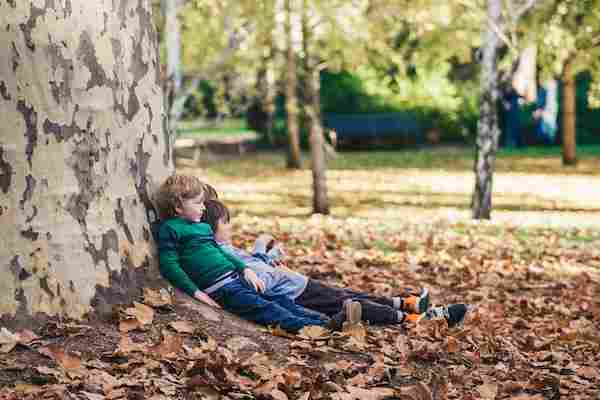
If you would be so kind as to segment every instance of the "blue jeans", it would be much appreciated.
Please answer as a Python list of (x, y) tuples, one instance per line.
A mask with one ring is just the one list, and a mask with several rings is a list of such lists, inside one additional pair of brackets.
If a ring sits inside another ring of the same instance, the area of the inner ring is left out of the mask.
[(329, 321), (327, 317), (314, 311), (308, 310), (298, 305), (290, 298), (286, 296), (275, 296), (271, 297), (262, 295), (257, 292), (241, 277), (227, 284), (210, 295), (210, 296), (226, 310), (243, 318), (264, 325), (278, 325), (286, 331), (297, 332), (305, 326), (312, 325), (326, 326)]

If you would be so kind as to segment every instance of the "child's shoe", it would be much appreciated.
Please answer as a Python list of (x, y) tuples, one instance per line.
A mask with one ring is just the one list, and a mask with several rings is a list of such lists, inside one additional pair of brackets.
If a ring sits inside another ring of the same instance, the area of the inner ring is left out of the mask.
[(429, 309), (430, 301), (430, 296), (428, 288), (424, 288), (419, 295), (411, 295), (407, 297), (400, 300), (400, 305), (399, 309), (406, 312), (410, 313), (421, 314), (425, 313)]
[(403, 313), (399, 310), (399, 319), (400, 323), (417, 323), (423, 318), (423, 314), (407, 313)]
[(339, 331), (347, 324), (350, 325), (355, 325), (361, 322), (362, 318), (362, 306), (359, 302), (350, 300), (346, 300), (343, 304), (342, 310), (331, 318), (329, 325), (330, 330)]
[(423, 319), (427, 320), (445, 318), (448, 324), (449, 328), (460, 327), (463, 323), (466, 316), (469, 310), (469, 306), (465, 304), (460, 303), (456, 304), (452, 304), (445, 306), (441, 306), (432, 308), (425, 313), (422, 318)]
[(402, 310), (411, 313), (418, 314), (422, 314), (428, 310), (429, 310), (429, 290), (426, 288), (424, 288), (418, 296), (409, 296), (403, 299), (403, 305)]
[(343, 302), (343, 306), (346, 316), (346, 322), (349, 324), (357, 324), (361, 322), (362, 318), (362, 304), (357, 301), (347, 300)]

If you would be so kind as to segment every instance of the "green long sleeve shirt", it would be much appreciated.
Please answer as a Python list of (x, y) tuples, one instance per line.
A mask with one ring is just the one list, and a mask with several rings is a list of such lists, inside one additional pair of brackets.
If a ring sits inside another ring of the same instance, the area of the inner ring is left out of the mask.
[(173, 217), (161, 223), (158, 234), (158, 245), (160, 265), (160, 271), (163, 277), (176, 287), (193, 297), (195, 291), (204, 289), (210, 286), (223, 275), (232, 271), (242, 272), (245, 267), (243, 262), (225, 251), (215, 242), (212, 230), (209, 224), (192, 222), (179, 217)]

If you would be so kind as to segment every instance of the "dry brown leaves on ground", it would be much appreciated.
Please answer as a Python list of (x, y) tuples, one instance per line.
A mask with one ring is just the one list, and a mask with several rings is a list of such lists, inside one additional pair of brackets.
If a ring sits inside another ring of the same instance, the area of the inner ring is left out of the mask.
[(600, 237), (597, 232), (577, 230), (522, 229), (509, 226), (485, 224), (460, 224), (443, 222), (416, 225), (376, 226), (366, 221), (317, 218), (264, 221), (243, 216), (236, 221), (236, 244), (248, 247), (259, 233), (272, 232), (288, 249), (287, 267), (333, 284), (385, 295), (399, 293), (406, 287), (430, 287), (434, 303), (465, 301), (476, 306), (462, 329), (450, 331), (444, 321), (428, 321), (412, 327), (377, 327), (333, 333), (312, 326), (293, 336), (277, 329), (243, 329), (233, 316), (204, 318), (200, 312), (172, 303), (168, 294), (147, 289), (140, 301), (121, 307), (117, 320), (90, 325), (56, 322), (35, 333), (0, 331), (0, 399), (239, 399), (377, 399), (430, 400), (459, 399), (503, 400), (600, 399), (600, 278)]

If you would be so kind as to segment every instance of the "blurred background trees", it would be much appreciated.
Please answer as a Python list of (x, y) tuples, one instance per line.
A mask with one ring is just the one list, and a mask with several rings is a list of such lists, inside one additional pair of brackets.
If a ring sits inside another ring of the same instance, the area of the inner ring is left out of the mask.
[[(564, 164), (576, 162), (576, 143), (600, 143), (600, 132), (593, 120), (600, 116), (600, 57), (600, 0), (522, 0), (500, 1), (497, 20), (492, 21), (487, 11), (493, 0), (459, 0), (442, 3), (432, 0), (271, 0), (249, 1), (164, 0), (155, 4), (164, 73), (176, 89), (173, 104), (181, 106), (171, 119), (192, 120), (203, 126), (219, 125), (220, 121), (234, 119), (246, 127), (260, 133), (263, 145), (284, 146), (288, 149), (287, 166), (293, 168), (302, 167), (300, 149), (312, 147), (311, 164), (324, 172), (326, 157), (319, 153), (323, 140), (331, 138), (327, 121), (331, 115), (369, 116), (401, 114), (415, 123), (426, 142), (472, 145), (481, 137), (482, 106), (498, 114), (493, 119), (493, 141), (484, 154), (478, 151), (478, 161), (487, 158), (506, 142), (505, 110), (497, 104), (510, 84), (525, 49), (533, 47), (540, 85), (552, 78), (558, 81), (558, 133), (553, 143), (562, 146)], [(522, 99), (518, 114), (523, 145), (540, 144), (536, 134), (535, 101)], [(176, 4), (181, 40), (181, 90), (172, 62), (174, 37), (168, 4)], [(483, 63), (491, 38), (495, 38), (493, 57), (496, 70), (487, 82), (493, 86), (494, 96), (488, 99), (485, 74), (491, 72)], [(407, 135), (409, 143), (422, 143), (421, 139)], [(316, 180), (325, 181), (324, 174), (314, 170)], [(486, 168), (493, 173), (493, 161)]]

